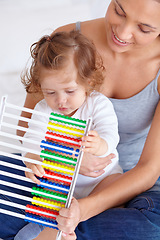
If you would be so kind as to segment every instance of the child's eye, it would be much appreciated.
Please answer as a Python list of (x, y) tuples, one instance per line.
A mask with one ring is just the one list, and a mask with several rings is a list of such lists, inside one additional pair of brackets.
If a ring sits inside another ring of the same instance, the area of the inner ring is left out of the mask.
[(47, 92), (47, 95), (54, 95), (56, 93), (54, 92)]
[(71, 94), (75, 92), (75, 90), (67, 90), (66, 92), (67, 94)]

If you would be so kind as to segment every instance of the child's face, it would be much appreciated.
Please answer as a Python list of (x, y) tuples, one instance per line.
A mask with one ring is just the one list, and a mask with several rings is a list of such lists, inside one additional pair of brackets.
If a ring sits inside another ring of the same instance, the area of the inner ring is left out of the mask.
[(42, 71), (41, 78), (41, 88), (45, 99), (47, 103), (52, 109), (57, 111), (64, 115), (68, 116), (72, 116), (77, 110), (84, 102), (86, 98), (86, 92), (85, 87), (77, 82), (77, 76), (78, 78), (77, 70), (73, 63), (69, 63), (68, 66), (61, 70), (49, 70), (45, 69)]

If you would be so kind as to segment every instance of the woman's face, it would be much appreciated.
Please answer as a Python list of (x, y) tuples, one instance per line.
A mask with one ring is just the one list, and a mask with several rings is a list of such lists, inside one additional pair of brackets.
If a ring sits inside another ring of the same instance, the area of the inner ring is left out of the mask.
[(160, 2), (153, 0), (112, 0), (108, 8), (105, 19), (106, 25), (106, 30), (107, 38), (109, 46), (113, 51), (118, 52), (125, 52), (136, 48), (137, 49), (141, 48), (145, 46), (153, 43), (153, 42), (158, 40), (160, 32)]

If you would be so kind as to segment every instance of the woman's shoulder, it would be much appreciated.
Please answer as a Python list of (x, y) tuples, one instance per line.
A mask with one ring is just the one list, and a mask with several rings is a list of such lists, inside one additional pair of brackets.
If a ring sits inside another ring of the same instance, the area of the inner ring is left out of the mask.
[[(99, 29), (101, 25), (104, 25), (104, 18), (98, 18), (100, 19), (96, 19), (80, 22), (80, 25), (82, 34), (87, 35), (93, 31), (95, 35), (95, 28)], [(75, 29), (76, 29), (76, 23), (69, 23), (71, 24), (64, 25), (57, 28), (54, 32), (65, 31), (71, 31)]]
[[(100, 52), (104, 51), (102, 49), (105, 41), (105, 45), (106, 47), (105, 37), (106, 39), (105, 28), (105, 23), (104, 18), (98, 18), (100, 19), (96, 19), (80, 22), (80, 32), (89, 39), (94, 42), (95, 45), (98, 51)], [(76, 23), (72, 23), (60, 27), (55, 30), (54, 32), (61, 32), (63, 31), (68, 32), (76, 29)]]

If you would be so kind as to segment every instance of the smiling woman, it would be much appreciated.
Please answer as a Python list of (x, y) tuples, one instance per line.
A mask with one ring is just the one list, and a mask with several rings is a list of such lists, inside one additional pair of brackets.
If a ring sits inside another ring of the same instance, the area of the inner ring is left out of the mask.
[[(157, 9), (153, 8), (153, 2), (151, 1), (145, 6), (145, 11), (141, 11), (141, 9), (144, 9), (143, 2), (139, 3), (136, 7), (132, 1), (125, 7), (125, 5), (121, 3), (121, 1), (116, 0), (112, 1), (106, 14), (106, 23), (110, 23), (110, 25), (106, 24), (107, 30), (112, 26), (111, 32), (111, 36), (107, 35), (108, 37), (108, 44), (111, 44), (110, 47), (120, 51), (124, 51), (129, 50), (136, 47), (138, 48), (142, 46), (143, 47), (151, 43), (159, 33), (159, 25), (157, 19), (158, 11), (158, 7)], [(157, 14), (154, 13), (156, 9)], [(135, 16), (136, 13), (138, 17)], [(155, 5), (157, 5), (156, 3), (155, 1)]]

